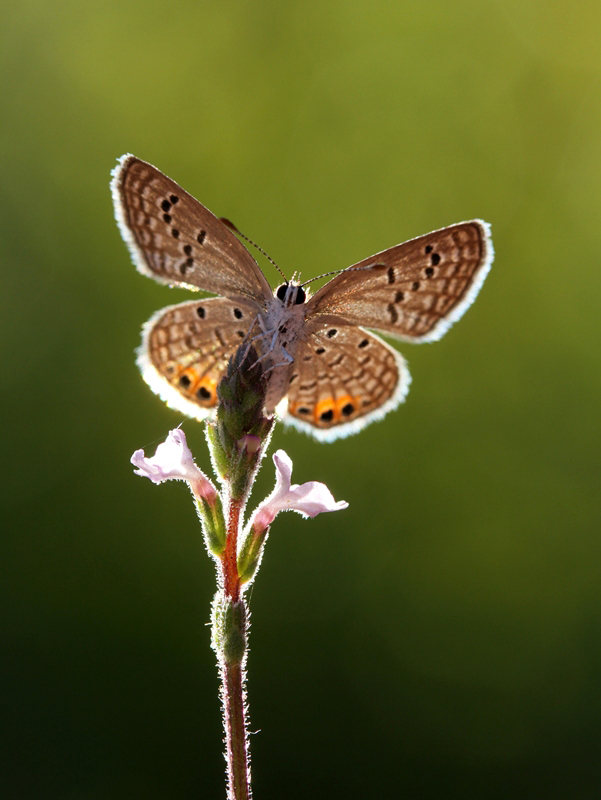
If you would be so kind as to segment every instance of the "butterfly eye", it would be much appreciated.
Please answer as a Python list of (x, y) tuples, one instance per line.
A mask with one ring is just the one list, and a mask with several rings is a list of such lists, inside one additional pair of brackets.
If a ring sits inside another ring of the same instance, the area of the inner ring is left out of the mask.
[(288, 288), (288, 284), (283, 284), (277, 289), (276, 294), (277, 298), (284, 302), (286, 295), (287, 290)]
[(301, 286), (300, 286), (296, 288), (296, 294), (294, 302), (296, 304), (301, 304), (305, 302), (306, 298), (306, 294), (304, 290)]

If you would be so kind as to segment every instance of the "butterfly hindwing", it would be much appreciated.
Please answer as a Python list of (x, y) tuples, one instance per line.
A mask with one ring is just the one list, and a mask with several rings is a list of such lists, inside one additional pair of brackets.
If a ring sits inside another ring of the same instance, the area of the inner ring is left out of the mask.
[(217, 385), (225, 372), (228, 361), (243, 341), (256, 316), (251, 306), (223, 298), (209, 298), (175, 305), (163, 309), (153, 316), (144, 326), (141, 346), (138, 351), (138, 364), (148, 385), (172, 407), (201, 420), (212, 413), (217, 401)]
[(377, 336), (353, 325), (321, 329), (309, 334), (298, 346), (291, 375), (284, 421), (324, 441), (330, 441), (357, 431), (394, 408), (404, 399), (410, 385), (410, 376), (402, 356)]
[(113, 172), (112, 189), (117, 221), (137, 267), (143, 273), (163, 283), (197, 289), (236, 299), (245, 298), (262, 307), (273, 297), (270, 287), (254, 259), (232, 232), (216, 217), (193, 197), (153, 166), (130, 155), (121, 157), (118, 167)]
[(308, 303), (308, 318), (342, 319), (346, 324), (363, 326), (383, 331), (397, 338), (415, 342), (437, 340), (461, 316), (474, 299), (490, 267), (493, 255), (488, 223), (473, 220), (448, 227), (406, 242), (372, 256), (345, 270), (322, 287)]

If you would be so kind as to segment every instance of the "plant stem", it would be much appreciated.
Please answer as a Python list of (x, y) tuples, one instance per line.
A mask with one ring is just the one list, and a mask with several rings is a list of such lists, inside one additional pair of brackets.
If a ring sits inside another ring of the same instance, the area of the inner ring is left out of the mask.
[(237, 565), (237, 547), (238, 535), (240, 524), (240, 516), (244, 503), (242, 499), (235, 499), (231, 498), (229, 504), (228, 512), (226, 546), (222, 558), (222, 570), (223, 586), (226, 597), (230, 598), (234, 602), (238, 602), (240, 595), (240, 583)]
[(251, 800), (249, 755), (247, 745), (245, 711), (245, 672), (243, 664), (229, 665), (224, 664), (221, 671), (222, 685), (222, 695), (224, 710), (224, 720), (226, 735), (226, 749), (228, 784), (228, 800)]
[(246, 727), (245, 665), (247, 656), (246, 636), (247, 632), (247, 614), (246, 603), (240, 595), (240, 582), (237, 566), (237, 544), (241, 513), (244, 506), (244, 500), (230, 498), (228, 512), (226, 545), (221, 561), (223, 588), (226, 598), (237, 605), (240, 615), (238, 623), (244, 642), (244, 651), (241, 660), (229, 664), (225, 658), (221, 659), (220, 670), (222, 685), (221, 689), (226, 746), (226, 756), (228, 781), (228, 800), (251, 800), (250, 775), (250, 763)]

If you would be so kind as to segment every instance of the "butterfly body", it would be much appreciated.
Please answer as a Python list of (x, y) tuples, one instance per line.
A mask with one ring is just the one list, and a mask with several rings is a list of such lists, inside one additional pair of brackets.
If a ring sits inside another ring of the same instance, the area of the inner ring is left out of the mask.
[(352, 433), (396, 407), (406, 395), (411, 380), (403, 356), (367, 328), (374, 328), (390, 336), (411, 342), (436, 341), (473, 301), (494, 258), (487, 224), (479, 220), (454, 225), (390, 248), (340, 272), (311, 298), (305, 288), (292, 280), (272, 290), (252, 256), (226, 225), (160, 171), (131, 155), (123, 156), (113, 175), (112, 188), (117, 220), (139, 271), (161, 282), (214, 293), (217, 297), (189, 301), (160, 310), (145, 325), (137, 359), (145, 380), (170, 406), (201, 419), (213, 412), (217, 401), (216, 387), (231, 356), (240, 345), (254, 345), (267, 380), (266, 410), (324, 442)]
[(257, 315), (256, 324), (251, 328), (249, 340), (255, 348), (263, 365), (263, 371), (266, 382), (266, 391), (265, 408), (270, 413), (274, 411), (279, 403), (287, 394), (299, 344), (306, 336), (306, 307), (305, 300), (306, 294), (302, 287), (291, 282), (278, 288), (268, 302), (265, 312)]

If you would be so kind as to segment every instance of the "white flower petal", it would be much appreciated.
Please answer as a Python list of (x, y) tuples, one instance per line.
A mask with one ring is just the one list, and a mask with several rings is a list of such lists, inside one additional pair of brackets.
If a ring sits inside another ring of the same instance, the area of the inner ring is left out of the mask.
[(315, 517), (320, 513), (341, 510), (349, 506), (345, 501), (335, 501), (329, 489), (322, 483), (313, 481), (300, 485), (291, 485), (292, 461), (283, 450), (279, 450), (272, 456), (276, 467), (276, 484), (274, 490), (268, 498), (259, 506), (254, 515), (252, 523), (256, 530), (268, 527), (280, 511), (291, 510), (296, 511), (306, 517)]
[(290, 485), (292, 470), (292, 462), (289, 456), (284, 450), (280, 449), (273, 454), (273, 458), (276, 468), (276, 487), (275, 491), (282, 488), (289, 489)]
[(166, 441), (159, 444), (153, 457), (145, 458), (143, 449), (138, 450), (131, 456), (131, 463), (137, 467), (135, 474), (147, 477), (153, 482), (158, 484), (171, 479), (184, 480), (189, 483), (195, 495), (208, 499), (214, 499), (216, 492), (210, 481), (196, 465), (191, 452), (188, 448), (184, 432), (180, 428), (170, 431)]

